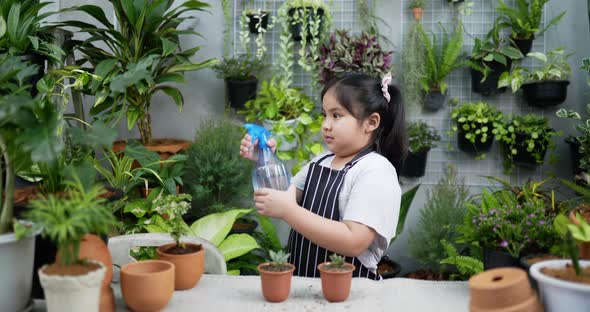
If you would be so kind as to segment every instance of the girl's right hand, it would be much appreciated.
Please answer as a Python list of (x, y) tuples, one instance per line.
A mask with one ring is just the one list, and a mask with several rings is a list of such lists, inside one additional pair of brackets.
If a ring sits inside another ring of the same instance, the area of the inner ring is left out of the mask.
[[(240, 155), (245, 158), (255, 161), (258, 159), (258, 153), (255, 152), (255, 147), (257, 146), (258, 142), (257, 140), (252, 144), (251, 138), (247, 133), (242, 140), (241, 142), (240, 149)], [(276, 141), (272, 138), (266, 141), (268, 147), (269, 146), (274, 153), (276, 149)]]

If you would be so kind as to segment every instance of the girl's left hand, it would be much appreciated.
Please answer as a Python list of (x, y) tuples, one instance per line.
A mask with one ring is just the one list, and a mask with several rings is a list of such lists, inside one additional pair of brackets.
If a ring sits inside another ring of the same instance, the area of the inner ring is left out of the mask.
[(286, 212), (294, 205), (296, 205), (295, 193), (289, 190), (285, 191), (280, 191), (267, 188), (261, 188), (254, 192), (254, 202), (259, 214), (275, 218), (284, 218)]

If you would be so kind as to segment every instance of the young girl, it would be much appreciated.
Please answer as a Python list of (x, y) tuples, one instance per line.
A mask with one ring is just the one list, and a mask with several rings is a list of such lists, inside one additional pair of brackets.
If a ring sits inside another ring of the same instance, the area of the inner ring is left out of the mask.
[[(353, 277), (365, 277), (376, 280), (381, 278), (377, 271), (377, 265), (396, 231), (401, 199), (401, 191), (397, 178), (407, 151), (407, 141), (402, 100), (398, 88), (389, 85), (391, 78), (390, 73), (381, 81), (364, 74), (351, 74), (327, 84), (322, 93), (322, 111), (324, 118), (322, 125), (322, 135), (330, 153), (315, 158), (293, 177), (291, 186), (286, 192), (266, 188), (257, 190), (254, 194), (255, 205), (261, 215), (284, 219), (292, 228), (288, 241), (289, 261), (296, 266), (295, 276), (319, 277), (318, 265), (327, 260), (332, 253), (344, 255), (347, 261), (356, 265)], [(251, 139), (247, 134), (241, 142), (240, 155), (253, 160)], [(274, 142), (269, 142), (269, 146), (274, 146)]]

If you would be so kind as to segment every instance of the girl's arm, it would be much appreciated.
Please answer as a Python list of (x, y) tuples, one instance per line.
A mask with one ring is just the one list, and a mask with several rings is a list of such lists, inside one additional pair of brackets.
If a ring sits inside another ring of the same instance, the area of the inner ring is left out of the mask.
[(373, 229), (363, 224), (352, 221), (344, 221), (340, 222), (327, 219), (313, 213), (299, 205), (301, 202), (302, 191), (291, 185), (289, 189), (285, 192), (268, 189), (261, 189), (255, 192), (255, 204), (260, 214), (283, 219), (295, 230), (316, 244), (322, 247), (342, 255), (354, 257), (358, 256), (370, 246), (377, 234)]

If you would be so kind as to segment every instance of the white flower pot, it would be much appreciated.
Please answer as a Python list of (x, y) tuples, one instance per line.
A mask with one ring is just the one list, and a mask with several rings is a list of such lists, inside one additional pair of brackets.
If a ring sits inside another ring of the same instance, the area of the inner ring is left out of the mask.
[[(565, 267), (566, 263), (571, 263), (571, 260), (551, 260), (539, 262), (531, 266), (530, 273), (537, 281), (539, 289), (539, 294), (547, 312), (560, 311), (576, 312), (588, 311), (590, 304), (590, 285), (566, 281), (543, 274), (540, 270), (545, 267), (556, 268)], [(590, 266), (590, 261), (580, 261), (581, 267)]]
[(0, 235), (0, 311), (23, 311), (28, 303), (32, 302), (30, 297), (31, 293), (33, 277), (33, 267), (35, 247), (35, 238), (36, 234), (30, 235), (17, 241), (14, 233), (10, 233)]
[(50, 312), (76, 312), (80, 311), (91, 312), (99, 312), (99, 306), (100, 290), (106, 269), (100, 262), (91, 261), (100, 265), (99, 269), (80, 276), (72, 276), (46, 275), (43, 271), (47, 266), (43, 266), (39, 271), (39, 278), (45, 294), (47, 309)]
[[(273, 133), (275, 140), (280, 141), (281, 141), (281, 144), (278, 149), (280, 151), (289, 151), (293, 150), (297, 148), (297, 141), (296, 139), (291, 142), (286, 141), (284, 137), (280, 135), (274, 135), (274, 133)], [(268, 120), (264, 120), (263, 122), (263, 126), (270, 131), (272, 131), (273, 126), (277, 123), (276, 121)], [(295, 127), (296, 123), (299, 119), (292, 119), (284, 121), (286, 125), (291, 128)]]

